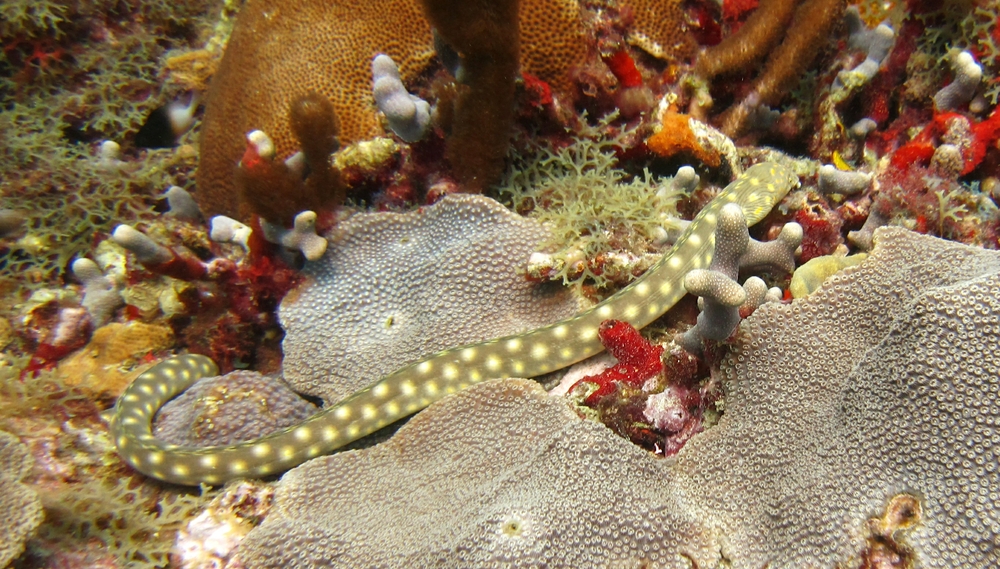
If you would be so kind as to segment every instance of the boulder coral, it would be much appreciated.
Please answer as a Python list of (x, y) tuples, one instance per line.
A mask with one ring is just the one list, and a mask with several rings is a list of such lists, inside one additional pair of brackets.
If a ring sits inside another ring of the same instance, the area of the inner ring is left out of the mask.
[(806, 299), (764, 305), (742, 323), (734, 349), (718, 370), (726, 391), (725, 414), (717, 426), (693, 437), (672, 461), (660, 461), (584, 418), (528, 380), (512, 379), (485, 382), (429, 406), (382, 445), (315, 459), (289, 472), (280, 483), (273, 512), (239, 547), (245, 567), (461, 566), (466, 567), (871, 567), (885, 557), (927, 568), (992, 566), (1000, 562), (1000, 523), (992, 497), (1000, 491), (996, 471), (1000, 323), (1000, 254), (886, 227), (875, 232), (876, 249), (864, 263), (837, 274)]
[(164, 406), (157, 414), (154, 424), (154, 434), (159, 438), (179, 446), (205, 446), (233, 444), (257, 438), (301, 421), (316, 411), (316, 407), (293, 392), (279, 379), (250, 371), (237, 370), (227, 374), (203, 379)]
[(237, 218), (233, 171), (244, 150), (246, 133), (259, 128), (274, 140), (278, 159), (283, 160), (300, 147), (287, 116), (292, 100), (311, 91), (330, 99), (340, 123), (342, 142), (347, 143), (377, 135), (380, 131), (371, 93), (370, 59), (377, 53), (387, 53), (398, 63), (404, 81), (415, 77), (428, 63), (433, 54), (430, 28), (415, 1), (394, 1), (390, 7), (380, 3), (313, 0), (291, 4), (274, 0), (249, 0), (241, 10), (209, 92), (201, 139), (197, 199), (205, 215), (221, 214)]

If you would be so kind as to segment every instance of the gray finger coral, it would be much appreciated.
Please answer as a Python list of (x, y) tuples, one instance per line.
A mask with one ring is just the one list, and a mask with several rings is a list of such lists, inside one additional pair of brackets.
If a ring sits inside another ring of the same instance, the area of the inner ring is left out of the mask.
[(278, 316), (285, 331), (283, 375), (294, 389), (333, 402), (350, 395), (411, 361), (447, 348), (520, 332), (573, 316), (580, 306), (568, 291), (528, 282), (520, 272), (537, 245), (548, 237), (548, 231), (537, 222), (520, 217), (489, 198), (467, 195), (450, 195), (433, 205), (411, 213), (361, 213), (340, 224), (331, 235), (327, 255), (303, 269), (308, 281), (290, 293), (281, 304)]
[(381, 446), (315, 459), (290, 472), (280, 483), (274, 512), (244, 542), (239, 553), (248, 568), (333, 566), (592, 567), (869, 567), (888, 557), (918, 567), (985, 567), (1000, 564), (1000, 519), (993, 499), (999, 491), (996, 450), (1000, 417), (1000, 254), (884, 227), (875, 233), (876, 248), (865, 262), (834, 275), (813, 294), (788, 304), (767, 303), (741, 324), (735, 344), (719, 370), (726, 392), (725, 413), (717, 426), (693, 437), (672, 461), (659, 460), (574, 413), (530, 383), (515, 379), (486, 382), (432, 405)]
[[(700, 353), (703, 340), (724, 341), (735, 331), (741, 319), (751, 313), (763, 302), (768, 291), (765, 282), (757, 277), (749, 277), (741, 287), (737, 280), (741, 270), (756, 270), (791, 273), (795, 265), (795, 252), (803, 239), (803, 229), (798, 223), (792, 222), (784, 225), (776, 239), (769, 242), (761, 242), (750, 238), (745, 216), (738, 204), (727, 204), (720, 212), (714, 237), (716, 244), (714, 255), (708, 269), (693, 269), (685, 275), (684, 286), (689, 293), (699, 297), (699, 306), (702, 310), (695, 326), (676, 338), (678, 344), (693, 353)], [(780, 288), (773, 294), (780, 299)]]

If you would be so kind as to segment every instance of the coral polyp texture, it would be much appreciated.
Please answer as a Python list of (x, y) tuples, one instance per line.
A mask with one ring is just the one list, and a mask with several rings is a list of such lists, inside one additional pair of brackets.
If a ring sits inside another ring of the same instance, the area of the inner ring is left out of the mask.
[(790, 305), (766, 304), (743, 323), (733, 354), (724, 359), (720, 369), (727, 393), (725, 414), (717, 426), (693, 437), (671, 462), (658, 460), (577, 415), (529, 381), (513, 379), (486, 382), (429, 407), (384, 444), (314, 460), (283, 477), (271, 515), (242, 544), (239, 554), (249, 568), (377, 565), (405, 567), (435, 564), (473, 566), (811, 567), (864, 566), (881, 552), (921, 567), (985, 567), (997, 564), (1000, 525), (990, 496), (1000, 490), (995, 474), (994, 428), (1000, 409), (995, 397), (1000, 361), (994, 350), (1000, 338), (1000, 255), (889, 227), (876, 232), (876, 250), (863, 264), (833, 277), (819, 291)]
[(281, 482), (272, 514), (240, 545), (239, 556), (249, 569), (292, 567), (416, 567), (433, 565), (471, 567), (594, 567), (617, 566), (687, 567), (691, 558), (700, 562), (713, 558), (712, 543), (697, 522), (681, 513), (680, 497), (662, 493), (663, 472), (659, 461), (598, 424), (582, 420), (562, 401), (548, 396), (534, 381), (511, 379), (484, 383), (433, 406), (403, 427), (392, 440), (371, 449), (315, 460), (287, 474)]
[[(263, 476), (283, 471), (317, 456), (339, 448), (419, 410), (445, 396), (488, 379), (521, 375), (539, 376), (575, 363), (602, 351), (598, 333), (602, 322), (617, 316), (638, 328), (653, 321), (681, 299), (680, 276), (690, 267), (706, 266), (712, 255), (711, 238), (720, 208), (734, 202), (742, 207), (748, 223), (755, 223), (764, 217), (797, 180), (791, 171), (773, 162), (754, 165), (716, 196), (693, 220), (668, 253), (637, 282), (605, 300), (568, 318), (517, 334), (468, 345), (459, 345), (418, 359), (377, 380), (359, 383), (367, 386), (337, 404), (330, 405), (301, 423), (263, 438), (236, 445), (203, 448), (177, 447), (154, 438), (150, 424), (157, 409), (198, 379), (217, 373), (216, 365), (205, 356), (188, 355), (169, 358), (140, 375), (118, 398), (111, 422), (111, 433), (123, 461), (156, 478), (184, 484), (217, 483), (241, 476)], [(293, 292), (284, 301), (293, 303), (303, 317), (294, 325), (309, 333), (299, 344), (304, 345), (301, 382), (321, 383), (309, 375), (311, 361), (325, 359), (323, 342), (310, 342), (326, 322), (313, 326), (312, 322), (330, 306), (322, 293), (304, 305)], [(373, 314), (362, 313), (368, 326), (393, 327), (398, 313), (380, 311)], [(451, 277), (460, 289), (472, 278), (466, 266)], [(466, 195), (451, 197), (458, 203), (487, 199)], [(416, 298), (435, 307), (441, 291), (436, 296)], [(486, 201), (502, 215), (513, 216), (497, 203)], [(405, 254), (409, 239), (404, 237), (396, 243)], [(416, 330), (418, 340), (426, 329), (438, 330), (432, 321), (425, 330)], [(467, 239), (460, 239), (458, 250), (465, 251)], [(449, 267), (437, 268), (444, 275), (452, 273)], [(479, 210), (472, 218), (489, 217)], [(469, 300), (467, 295), (456, 299), (460, 303)], [(286, 345), (286, 357), (293, 348)], [(338, 389), (333, 384), (321, 388)], [(376, 309), (386, 304), (375, 302)]]
[(483, 197), (452, 195), (433, 205), (411, 213), (360, 213), (342, 223), (328, 236), (332, 242), (325, 257), (305, 267), (306, 282), (283, 300), (278, 314), (286, 334), (283, 342), (285, 379), (298, 390), (334, 403), (419, 357), (448, 348), (527, 330), (572, 316), (580, 308), (573, 296), (550, 285), (532, 284), (520, 274), (530, 255), (549, 234), (539, 223), (518, 217), (493, 200)]
[(36, 492), (20, 481), (30, 474), (34, 462), (26, 446), (16, 436), (0, 430), (0, 567), (5, 567), (23, 551), (24, 543), (35, 531), (42, 520), (44, 515), (41, 501)]
[[(997, 339), (1000, 221), (1000, 2), (901, 0), (301, 0), (0, 0), (0, 424), (35, 461), (29, 472), (0, 463), (0, 565), (21, 569), (238, 567), (237, 542), (268, 514), (270, 481), (231, 486), (201, 515), (211, 485), (287, 474), (275, 512), (245, 548), (245, 565), (628, 567), (907, 569), (999, 566)], [(751, 278), (733, 237), (775, 248), (755, 256), (770, 270)], [(798, 250), (786, 228), (803, 227)], [(545, 395), (524, 377), (558, 388)], [(46, 512), (37, 525), (34, 493)]]
[[(913, 549), (919, 567), (991, 566), (999, 561), (995, 541), (1000, 535), (1000, 522), (985, 496), (998, 490), (997, 479), (988, 466), (996, 461), (989, 438), (1000, 411), (990, 394), (997, 389), (996, 374), (1000, 363), (993, 348), (1000, 334), (995, 320), (1000, 311), (1000, 254), (950, 243), (892, 227), (876, 231), (876, 249), (863, 264), (834, 276), (813, 295), (789, 305), (765, 305), (746, 321), (739, 332), (744, 336), (721, 369), (727, 385), (726, 414), (717, 428), (691, 441), (677, 459), (686, 486), (698, 489), (699, 514), (731, 518), (719, 528), (727, 535), (728, 549), (751, 561), (747, 566), (833, 566), (857, 561), (865, 544), (865, 522), (902, 491), (920, 496), (924, 517), (901, 541)], [(781, 428), (760, 427), (783, 417)], [(731, 456), (744, 456), (742, 460), (726, 463)]]
[(293, 392), (279, 379), (248, 371), (233, 371), (226, 375), (204, 378), (166, 405), (158, 412), (154, 422), (154, 434), (167, 442), (181, 446), (209, 446), (233, 444), (258, 438), (301, 421), (316, 412), (316, 407)]
[(299, 147), (288, 118), (288, 110), (294, 98), (313, 92), (330, 99), (340, 121), (342, 142), (347, 143), (368, 138), (380, 132), (371, 92), (370, 58), (384, 52), (395, 60), (405, 81), (416, 76), (432, 57), (431, 29), (416, 2), (404, 0), (387, 4), (316, 1), (298, 2), (292, 5), (272, 0), (251, 0), (243, 6), (212, 84), (202, 133), (198, 201), (206, 215), (224, 214), (234, 218), (237, 213), (232, 202), (232, 172), (244, 148), (244, 135), (256, 128), (268, 133), (274, 141), (279, 159), (284, 160)]
[(655, 57), (674, 62), (680, 62), (690, 57), (695, 51), (696, 43), (690, 32), (689, 18), (679, 0), (628, 0), (622, 3), (633, 11), (634, 25), (628, 36), (629, 41)]
[[(236, 216), (232, 170), (242, 152), (245, 133), (255, 129), (264, 130), (274, 139), (278, 157), (283, 160), (298, 148), (286, 115), (292, 98), (313, 91), (330, 99), (341, 122), (341, 142), (345, 144), (370, 138), (381, 132), (371, 87), (370, 59), (383, 52), (398, 64), (401, 79), (407, 86), (429, 66), (433, 51), (431, 29), (418, 0), (397, 0), (388, 5), (358, 2), (312, 0), (290, 4), (268, 0), (252, 0), (241, 9), (223, 59), (212, 82), (201, 140), (197, 198), (205, 214)], [(528, 0), (521, 2), (520, 29), (527, 45), (521, 61), (525, 72), (535, 74), (561, 88), (569, 90), (568, 70), (587, 54), (580, 6), (566, 0)], [(465, 3), (456, 2), (454, 8), (461, 8)], [(510, 133), (488, 133), (494, 137)], [(449, 13), (447, 2), (442, 9)]]

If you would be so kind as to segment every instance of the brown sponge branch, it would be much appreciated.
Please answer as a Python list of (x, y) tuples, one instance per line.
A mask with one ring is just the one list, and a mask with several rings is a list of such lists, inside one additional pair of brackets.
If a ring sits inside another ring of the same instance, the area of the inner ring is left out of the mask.
[(338, 147), (339, 124), (331, 102), (325, 97), (313, 92), (294, 98), (289, 109), (289, 122), (294, 135), (298, 139), (304, 160), (304, 168), (292, 168), (286, 163), (271, 157), (260, 157), (250, 150), (236, 169), (235, 182), (240, 191), (241, 205), (240, 210), (255, 214), (272, 223), (290, 227), (296, 215), (307, 210), (318, 212), (342, 204), (346, 195), (346, 188), (338, 172), (330, 163), (330, 156)]
[(480, 193), (500, 178), (511, 135), (515, 98), (515, 82), (518, 76), (519, 55), (518, 0), (423, 0), (425, 14), (442, 38), (461, 57), (460, 87), (454, 108), (454, 125), (448, 141), (446, 155), (458, 180), (467, 192)]
[(716, 76), (754, 68), (774, 47), (781, 40), (795, 11), (797, 0), (760, 0), (758, 6), (738, 31), (715, 46), (706, 48), (697, 60), (695, 72), (706, 80)]

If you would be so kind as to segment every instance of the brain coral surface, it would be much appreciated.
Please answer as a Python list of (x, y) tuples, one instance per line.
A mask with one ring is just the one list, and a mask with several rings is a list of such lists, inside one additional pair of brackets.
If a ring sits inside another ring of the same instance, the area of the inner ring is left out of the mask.
[(865, 263), (834, 277), (816, 293), (787, 305), (767, 304), (743, 323), (737, 344), (720, 369), (727, 389), (726, 413), (718, 426), (694, 437), (671, 462), (655, 459), (600, 426), (578, 418), (566, 405), (525, 380), (489, 381), (430, 406), (381, 446), (315, 459), (288, 473), (282, 481), (274, 511), (240, 548), (247, 567), (459, 566), (464, 567), (691, 567), (769, 568), (860, 566), (873, 519), (883, 517), (892, 499), (906, 493), (918, 501), (917, 525), (894, 536), (920, 567), (986, 567), (1000, 564), (1000, 525), (994, 499), (1000, 491), (995, 452), (999, 422), (1000, 254), (921, 236), (896, 228), (877, 231), (877, 248)]
[(580, 306), (568, 292), (528, 282), (520, 272), (538, 243), (549, 235), (541, 225), (512, 213), (497, 202), (482, 196), (451, 194), (432, 206), (408, 213), (359, 213), (337, 227), (324, 258), (305, 267), (306, 283), (290, 293), (282, 303), (278, 314), (285, 332), (283, 370), (285, 379), (297, 390), (332, 402), (354, 393), (408, 363), (447, 348), (523, 331), (573, 316)]

